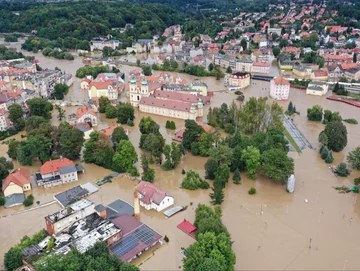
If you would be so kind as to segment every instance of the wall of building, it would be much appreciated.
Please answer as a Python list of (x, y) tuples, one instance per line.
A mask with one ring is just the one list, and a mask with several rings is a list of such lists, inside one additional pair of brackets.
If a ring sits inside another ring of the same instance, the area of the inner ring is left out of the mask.
[(199, 113), (196, 110), (192, 113), (191, 113), (187, 111), (180, 111), (166, 108), (162, 108), (141, 104), (140, 103), (139, 108), (140, 112), (145, 112), (153, 114), (165, 116), (175, 118), (182, 119), (186, 120), (187, 119), (197, 120), (196, 119)]
[(8, 185), (8, 186), (3, 192), (5, 197), (9, 196), (13, 194), (18, 194), (16, 193), (20, 194), (24, 192), (23, 191), (22, 187), (12, 182)]
[(174, 198), (172, 197), (166, 196), (163, 200), (159, 205), (157, 205), (153, 203), (152, 204), (152, 208), (157, 210), (159, 212), (173, 205), (174, 203)]
[(66, 183), (73, 182), (78, 180), (78, 176), (77, 172), (71, 172), (73, 173), (61, 174), (60, 177), (63, 183)]
[(281, 85), (275, 84), (274, 80), (271, 80), (270, 85), (270, 95), (273, 99), (280, 100), (287, 100), (289, 96), (290, 85)]

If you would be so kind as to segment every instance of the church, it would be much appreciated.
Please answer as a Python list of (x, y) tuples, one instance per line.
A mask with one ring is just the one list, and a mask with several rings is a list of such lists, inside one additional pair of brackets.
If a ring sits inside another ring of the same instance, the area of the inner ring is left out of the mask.
[(204, 104), (199, 96), (183, 93), (178, 93), (174, 92), (157, 90), (150, 92), (149, 88), (145, 75), (143, 78), (141, 83), (136, 81), (135, 77), (133, 74), (130, 83), (130, 102), (134, 107), (138, 107), (140, 111), (152, 114), (160, 115), (173, 118), (184, 119), (190, 119), (195, 120), (199, 117), (203, 117), (203, 110)]

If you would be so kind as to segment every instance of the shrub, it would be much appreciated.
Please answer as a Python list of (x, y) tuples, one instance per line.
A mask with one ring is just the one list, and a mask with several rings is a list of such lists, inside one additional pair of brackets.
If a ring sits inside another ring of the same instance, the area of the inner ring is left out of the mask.
[(3, 206), (4, 205), (6, 201), (5, 198), (0, 196), (0, 206)]
[(187, 173), (186, 172), (183, 168), (182, 170), (182, 173), (183, 175)]
[(328, 155), (325, 160), (326, 163), (329, 164), (333, 162), (334, 160), (332, 153), (332, 152), (331, 150), (328, 154)]
[(350, 173), (350, 172), (347, 168), (345, 163), (340, 163), (336, 168), (336, 170), (335, 170), (338, 175), (341, 176), (345, 177), (349, 175)]
[(358, 121), (356, 119), (352, 118), (348, 119), (345, 119), (342, 121), (346, 122), (350, 124), (358, 124)]
[(237, 168), (234, 173), (233, 178), (232, 178), (234, 183), (236, 184), (240, 184), (241, 180), (241, 178), (238, 168)]
[(169, 237), (168, 239), (167, 235), (165, 235), (164, 240), (167, 244), (169, 241)]
[(228, 123), (224, 125), (224, 128), (225, 132), (232, 134), (235, 132), (235, 127), (230, 123)]
[(354, 183), (357, 187), (360, 183), (360, 177), (355, 179), (354, 178)]
[(327, 158), (329, 154), (329, 151), (327, 147), (325, 145), (322, 149), (320, 155), (321, 153), (321, 157), (323, 160)]
[(252, 195), (256, 193), (256, 189), (257, 188), (251, 187), (248, 192), (251, 196)]
[(189, 170), (186, 174), (185, 178), (182, 180), (181, 187), (185, 189), (194, 190), (195, 190), (198, 188), (204, 189), (208, 189), (209, 188), (209, 184), (204, 180), (200, 177), (199, 173), (193, 170)]
[(23, 204), (26, 206), (29, 206), (33, 204), (34, 200), (34, 198), (32, 194), (31, 194), (24, 200)]
[(129, 119), (127, 121), (127, 125), (133, 127), (134, 125), (133, 121)]

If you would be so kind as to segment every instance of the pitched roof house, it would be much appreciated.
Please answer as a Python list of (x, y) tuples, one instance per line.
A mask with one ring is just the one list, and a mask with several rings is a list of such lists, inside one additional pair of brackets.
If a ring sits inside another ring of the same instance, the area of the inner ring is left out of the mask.
[(18, 168), (6, 177), (2, 184), (2, 190), (4, 194), (5, 197), (8, 197), (14, 194), (23, 194), (25, 190), (26, 191), (31, 190), (30, 177), (30, 173), (27, 169), (19, 168)]
[(148, 210), (153, 209), (154, 209), (159, 212), (166, 208), (171, 207), (174, 203), (174, 197), (173, 197), (166, 192), (160, 189), (153, 184), (148, 182), (142, 181), (137, 186), (140, 203), (141, 206)]

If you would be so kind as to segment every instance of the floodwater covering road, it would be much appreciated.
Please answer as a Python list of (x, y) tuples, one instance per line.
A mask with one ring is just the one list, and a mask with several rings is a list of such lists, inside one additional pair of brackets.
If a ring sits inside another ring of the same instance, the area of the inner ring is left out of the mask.
[[(352, 170), (350, 177), (337, 179), (315, 150), (305, 149), (300, 155), (294, 152), (288, 154), (295, 159), (296, 186), (294, 194), (286, 193), (285, 187), (261, 177), (254, 181), (248, 179), (242, 174), (242, 185), (236, 185), (230, 182), (225, 190), (225, 200), (222, 205), (223, 213), (223, 222), (227, 226), (233, 241), (233, 248), (237, 257), (235, 270), (344, 270), (358, 270), (360, 250), (358, 243), (360, 239), (360, 205), (356, 194), (339, 194), (331, 186), (352, 185), (353, 179), (360, 176), (360, 171)], [(175, 197), (175, 205), (189, 205), (187, 210), (169, 218), (153, 210), (148, 212), (141, 207), (141, 221), (148, 224), (163, 235), (167, 235), (170, 241), (147, 252), (133, 263), (140, 264), (141, 270), (182, 270), (182, 261), (181, 248), (188, 246), (195, 241), (175, 227), (184, 219), (194, 221), (196, 205), (200, 203), (210, 204), (209, 190), (188, 191), (179, 188), (183, 176), (181, 170), (194, 169), (204, 176), (204, 165), (206, 158), (186, 154), (177, 169), (170, 171), (164, 171), (157, 165), (152, 166), (156, 173), (155, 184)], [(5, 216), (25, 208), (21, 205), (10, 209), (0, 208), (0, 255), (2, 255), (25, 235), (31, 235), (45, 227), (44, 217), (60, 209), (59, 205), (53, 204), (46, 207), (13, 216)], [(294, 117), (294, 123), (308, 139), (314, 148), (318, 148), (317, 137), (324, 128), (324, 124), (307, 121), (305, 109), (319, 103), (324, 108), (340, 112), (343, 118), (359, 118), (359, 108), (330, 101), (325, 98), (306, 95), (304, 90), (291, 89), (290, 99), (301, 114)], [(119, 198), (132, 203), (133, 189), (136, 183), (120, 174), (113, 181), (100, 187), (98, 192), (88, 197), (96, 203), (107, 204)], [(91, 182), (112, 172), (91, 164), (79, 162), (85, 169), (85, 173), (81, 175), (79, 182), (46, 189), (38, 187), (32, 191), (36, 201), (43, 203), (53, 200), (53, 195), (79, 184)], [(334, 165), (344, 161), (347, 153), (360, 144), (360, 125), (345, 124), (348, 130), (348, 145), (342, 152), (334, 154)], [(46, 58), (39, 53), (34, 54), (42, 66), (52, 68), (56, 66), (73, 74), (82, 64), (77, 56), (74, 61), (62, 61), (51, 58)], [(219, 91), (224, 89), (222, 81), (217, 81), (213, 78), (204, 78), (211, 90), (217, 91), (212, 100), (212, 106), (219, 106), (223, 102), (230, 104), (235, 97), (235, 94)], [(268, 96), (269, 86), (267, 82), (256, 81), (244, 92), (246, 98), (253, 96)], [(138, 147), (140, 133), (137, 125), (144, 114), (136, 111), (135, 127), (129, 127), (130, 139), (140, 154)], [(174, 132), (164, 128), (167, 118), (150, 115), (161, 127), (160, 131), (169, 143)], [(87, 96), (79, 88), (79, 82), (77, 78), (68, 95), (72, 99), (82, 99)], [(100, 115), (100, 129), (115, 121), (108, 120)], [(0, 143), (0, 154), (6, 156), (7, 146)], [(29, 169), (33, 173), (40, 168), (40, 163), (34, 163)], [(256, 187), (257, 194), (250, 196), (247, 192), (250, 187)], [(174, 120), (178, 129), (184, 126), (184, 120)], [(193, 81), (193, 76), (178, 74), (182, 77)], [(282, 101), (278, 103), (286, 109), (289, 102)], [(124, 66), (122, 71), (126, 72), (133, 68)], [(19, 166), (15, 160), (15, 168)]]

